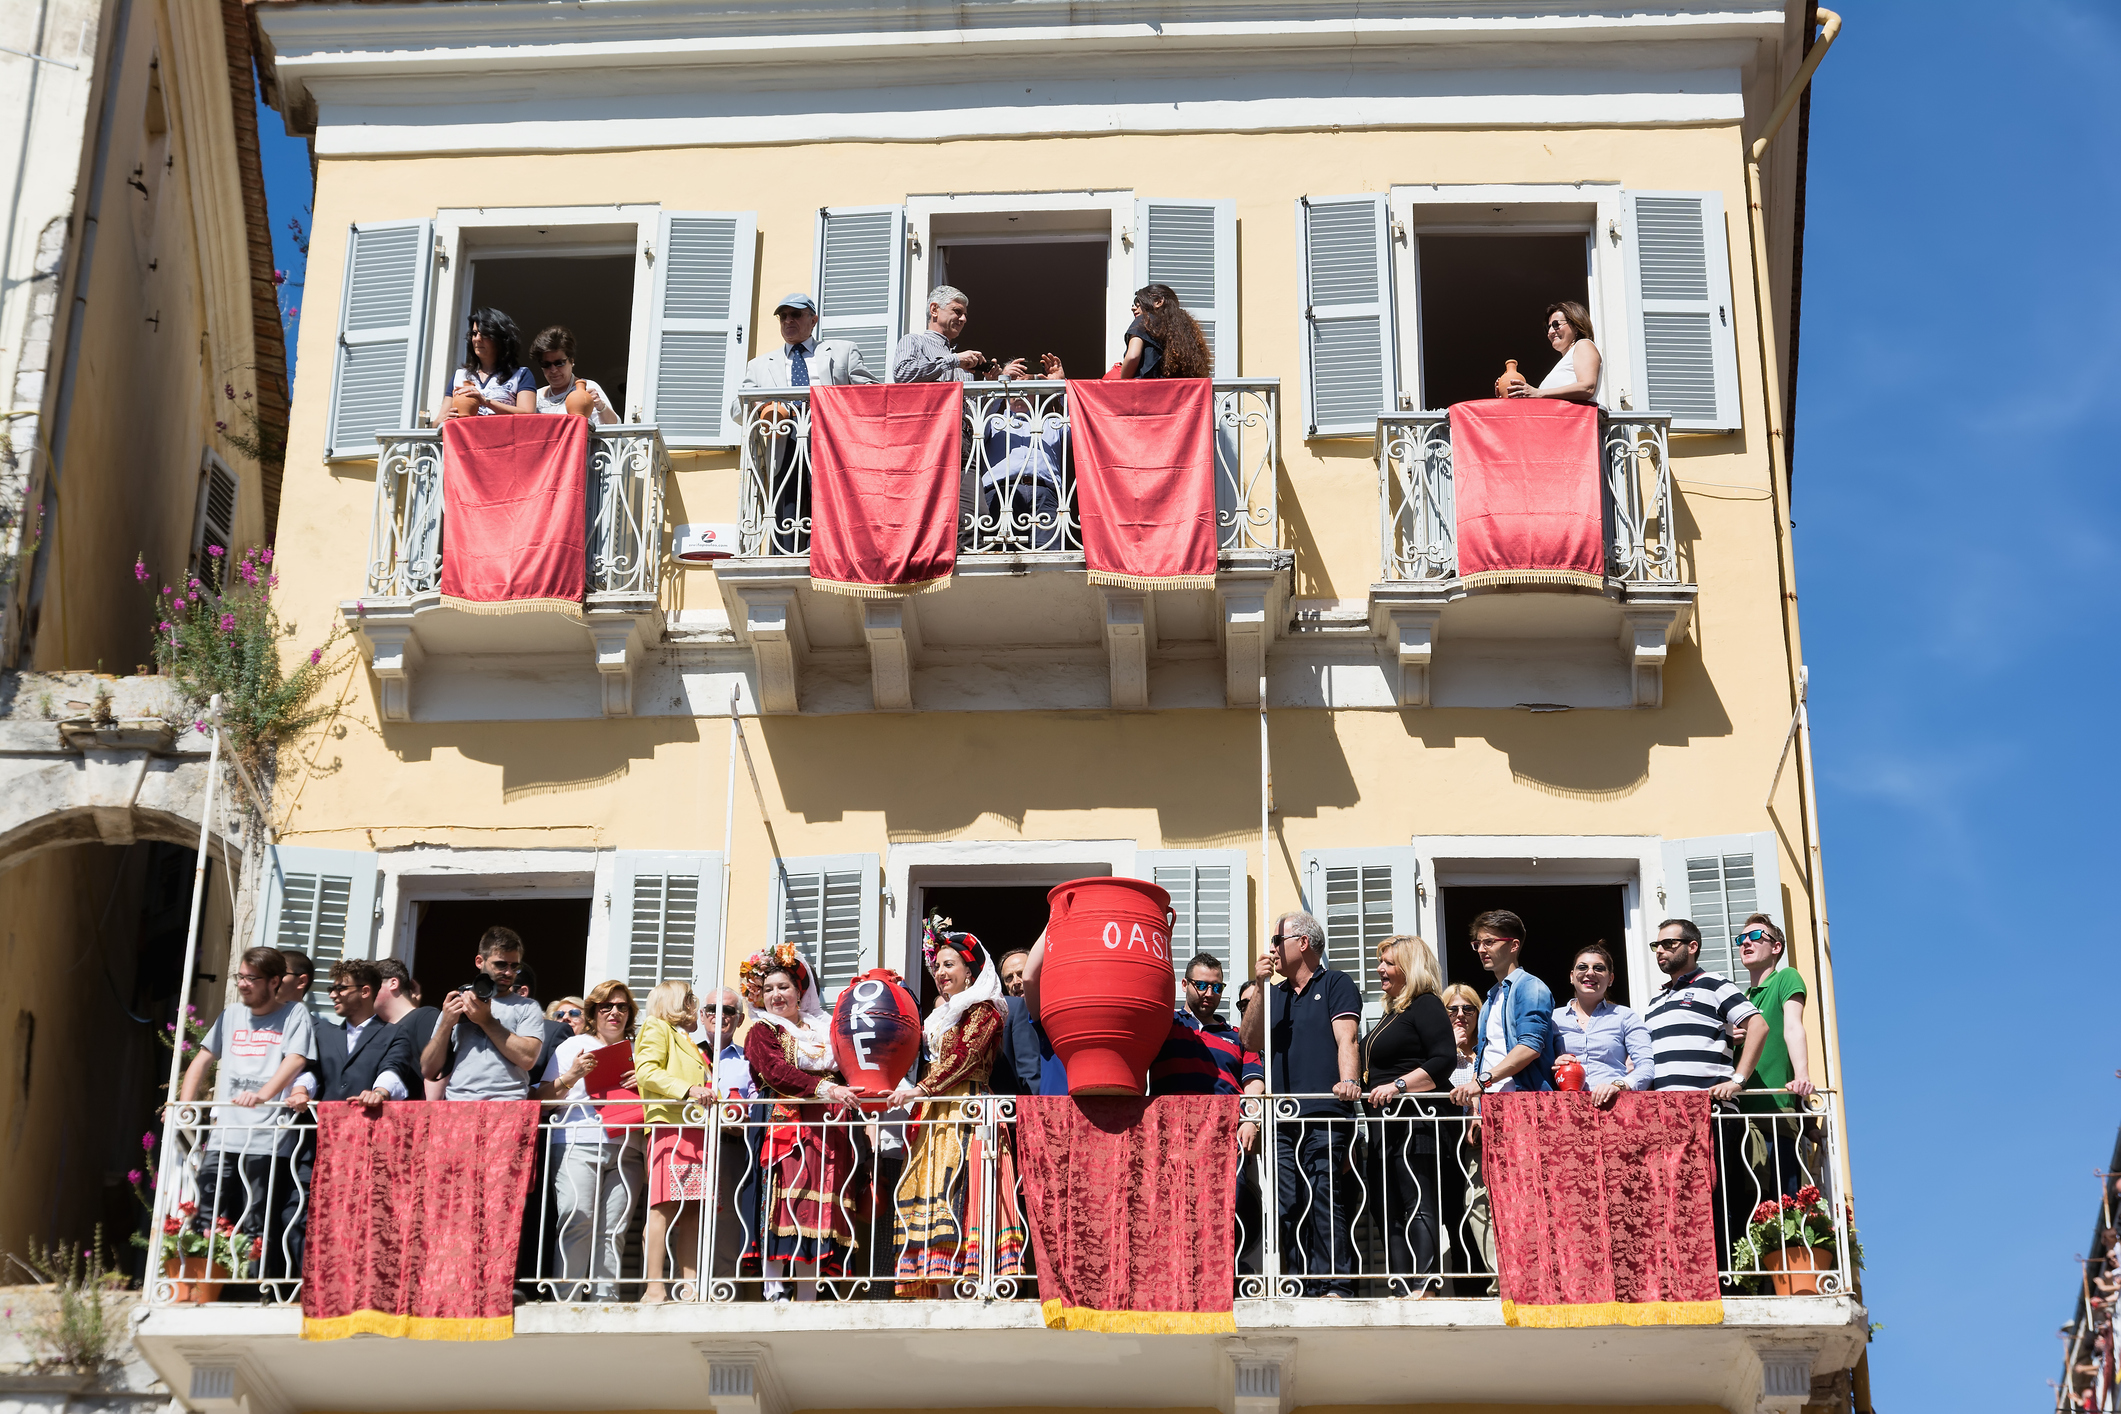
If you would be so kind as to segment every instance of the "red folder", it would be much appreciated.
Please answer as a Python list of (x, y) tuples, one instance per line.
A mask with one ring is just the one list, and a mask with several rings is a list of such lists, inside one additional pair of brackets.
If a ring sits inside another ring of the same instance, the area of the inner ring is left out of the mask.
[(590, 1098), (600, 1100), (633, 1100), (634, 1104), (610, 1104), (599, 1107), (599, 1117), (610, 1137), (616, 1141), (624, 1140), (628, 1131), (643, 1124), (644, 1114), (638, 1092), (626, 1084), (634, 1069), (632, 1043), (621, 1041), (592, 1052), (595, 1064), (583, 1083)]

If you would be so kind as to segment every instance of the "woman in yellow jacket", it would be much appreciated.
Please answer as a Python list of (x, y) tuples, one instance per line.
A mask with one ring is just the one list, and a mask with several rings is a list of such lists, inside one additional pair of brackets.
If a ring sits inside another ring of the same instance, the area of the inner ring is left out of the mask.
[(705, 1165), (705, 1128), (682, 1125), (684, 1101), (712, 1102), (703, 1055), (689, 1033), (698, 1009), (692, 989), (684, 980), (664, 980), (649, 993), (634, 1049), (636, 1088), (645, 1101), (666, 1101), (644, 1105), (644, 1122), (650, 1127), (648, 1212), (643, 1239), (645, 1274), (644, 1304), (658, 1304), (667, 1300), (664, 1278), (673, 1246), (682, 1280), (698, 1279), (698, 1230), (701, 1207), (711, 1196)]

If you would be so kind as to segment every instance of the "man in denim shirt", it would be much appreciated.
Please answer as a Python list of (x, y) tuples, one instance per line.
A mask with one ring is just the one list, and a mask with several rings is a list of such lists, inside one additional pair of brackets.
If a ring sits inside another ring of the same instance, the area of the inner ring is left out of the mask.
[(1473, 1104), (1482, 1093), (1512, 1090), (1546, 1090), (1552, 1088), (1551, 1070), (1557, 1043), (1551, 992), (1541, 980), (1518, 965), (1526, 934), (1522, 918), (1509, 910), (1491, 910), (1478, 915), (1472, 923), (1472, 942), (1483, 964), (1498, 979), (1483, 1002), (1477, 1035), (1481, 1043), (1475, 1077), (1453, 1090), (1451, 1100), (1462, 1106)]

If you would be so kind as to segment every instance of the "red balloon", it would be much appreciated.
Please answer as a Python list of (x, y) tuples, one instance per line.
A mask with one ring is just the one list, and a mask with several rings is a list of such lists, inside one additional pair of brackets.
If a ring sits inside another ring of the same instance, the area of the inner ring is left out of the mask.
[(888, 1096), (906, 1076), (920, 1053), (921, 1026), (917, 1005), (894, 971), (878, 968), (857, 977), (843, 989), (835, 1007), (831, 1035), (835, 1059), (847, 1085), (865, 1098)]
[(1170, 954), (1172, 915), (1167, 891), (1151, 882), (1126, 878), (1087, 878), (1064, 883), (1048, 892), (1050, 913), (1040, 979), (1040, 1021), (1067, 1071), (1070, 1095), (1144, 1095), (1147, 1068), (1169, 1033), (1174, 1009), (1173, 965)]
[(1576, 1092), (1584, 1091), (1587, 1087), (1584, 1067), (1578, 1062), (1572, 1060), (1557, 1064), (1554, 1069), (1557, 1090)]

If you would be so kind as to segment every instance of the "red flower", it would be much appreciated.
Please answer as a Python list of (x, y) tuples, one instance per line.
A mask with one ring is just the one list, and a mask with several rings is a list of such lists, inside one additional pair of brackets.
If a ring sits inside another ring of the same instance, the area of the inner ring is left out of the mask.
[(1820, 1203), (1822, 1194), (1816, 1186), (1808, 1185), (1799, 1189), (1795, 1196), (1798, 1204), (1805, 1206), (1814, 1206)]
[(1798, 1205), (1797, 1200), (1791, 1196), (1785, 1195), (1780, 1200), (1780, 1207), (1785, 1210), (1794, 1210)]
[(163, 1225), (163, 1233), (173, 1236), (179, 1233), (181, 1225), (175, 1217), (167, 1217)]
[(1755, 1209), (1750, 1221), (1757, 1224), (1773, 1221), (1778, 1215), (1780, 1210), (1774, 1201), (1764, 1202)]

